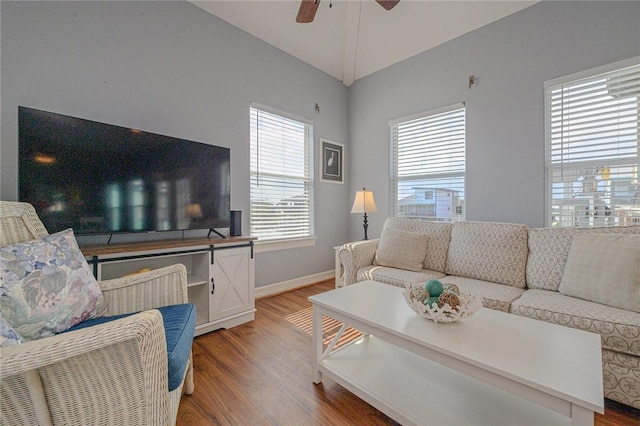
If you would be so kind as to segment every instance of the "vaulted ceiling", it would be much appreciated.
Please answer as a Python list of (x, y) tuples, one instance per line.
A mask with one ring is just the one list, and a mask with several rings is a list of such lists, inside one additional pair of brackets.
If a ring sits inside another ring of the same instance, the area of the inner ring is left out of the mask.
[(458, 1), (402, 0), (391, 10), (387, 11), (373, 0), (321, 0), (312, 23), (295, 23), (300, 4), (299, 0), (246, 0), (216, 1), (191, 1), (195, 5), (241, 29), (333, 76), (348, 86), (358, 79), (530, 6), (537, 1)]

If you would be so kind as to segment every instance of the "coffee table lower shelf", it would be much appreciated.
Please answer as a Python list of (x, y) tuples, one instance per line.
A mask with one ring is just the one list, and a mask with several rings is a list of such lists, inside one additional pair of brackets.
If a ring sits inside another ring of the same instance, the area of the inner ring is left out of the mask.
[(525, 425), (532, 426), (571, 425), (571, 419), (448, 368), (373, 336), (367, 336), (333, 353), (319, 362), (317, 369), (323, 374), (403, 425)]

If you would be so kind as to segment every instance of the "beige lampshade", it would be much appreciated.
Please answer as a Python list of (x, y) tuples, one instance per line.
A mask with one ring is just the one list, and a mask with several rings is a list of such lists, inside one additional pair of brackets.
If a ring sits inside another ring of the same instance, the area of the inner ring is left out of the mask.
[(186, 216), (189, 218), (201, 218), (203, 217), (203, 213), (200, 204), (199, 204), (193, 203), (195, 204), (189, 204), (186, 208)]
[(355, 197), (351, 213), (365, 213), (376, 212), (377, 209), (372, 191), (368, 191), (364, 187), (362, 191), (357, 191)]

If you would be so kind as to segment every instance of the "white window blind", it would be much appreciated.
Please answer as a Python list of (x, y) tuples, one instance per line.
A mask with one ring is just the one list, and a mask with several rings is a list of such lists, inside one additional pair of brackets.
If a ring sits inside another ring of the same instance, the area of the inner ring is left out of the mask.
[(545, 83), (546, 147), (545, 151), (546, 177), (547, 226), (613, 226), (640, 223), (639, 146), (639, 134), (640, 58), (629, 61), (608, 66), (609, 70), (597, 69)]
[(251, 235), (258, 237), (261, 241), (297, 238), (311, 236), (313, 231), (312, 226), (311, 155), (312, 127), (310, 122), (303, 121), (266, 108), (252, 104), (250, 111), (250, 221)]
[(464, 103), (390, 122), (392, 153), (392, 196), (392, 214), (398, 217), (414, 217), (432, 220), (449, 222), (464, 219), (465, 155), (466, 132)]

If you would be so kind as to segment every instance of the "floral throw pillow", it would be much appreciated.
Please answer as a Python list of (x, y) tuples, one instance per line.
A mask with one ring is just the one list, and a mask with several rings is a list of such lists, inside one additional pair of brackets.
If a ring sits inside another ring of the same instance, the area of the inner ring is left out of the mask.
[(0, 313), (0, 347), (14, 346), (22, 343), (23, 339), (6, 320)]
[(103, 315), (106, 310), (106, 306), (102, 292), (78, 246), (72, 229), (67, 230), (25, 243), (18, 243), (0, 248), (0, 312), (26, 342), (61, 332), (85, 320)]

